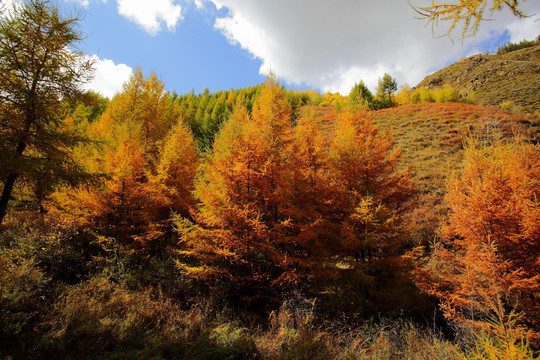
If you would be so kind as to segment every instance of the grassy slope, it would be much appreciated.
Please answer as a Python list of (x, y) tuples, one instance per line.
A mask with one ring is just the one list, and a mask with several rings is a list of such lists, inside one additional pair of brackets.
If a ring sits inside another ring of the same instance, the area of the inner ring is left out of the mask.
[[(413, 237), (418, 241), (431, 240), (437, 227), (438, 219), (444, 215), (443, 197), (448, 176), (460, 170), (464, 141), (469, 134), (476, 136), (485, 142), (490, 142), (499, 138), (510, 138), (514, 134), (521, 134), (532, 141), (537, 142), (540, 137), (540, 117), (530, 114), (505, 111), (496, 108), (454, 103), (426, 103), (379, 110), (369, 114), (382, 131), (390, 131), (396, 143), (402, 150), (402, 169), (408, 168), (418, 188), (417, 209), (411, 214), (413, 226)], [(331, 107), (318, 107), (313, 110), (320, 115), (326, 127), (330, 132), (337, 116)]]
[(533, 112), (540, 111), (540, 45), (529, 48), (523, 49), (500, 55), (476, 55), (466, 58), (443, 69), (425, 78), (418, 86), (425, 86), (429, 88), (448, 84), (458, 89), (472, 90), (475, 94), (475, 99), (478, 104), (498, 106), (501, 102), (512, 101), (518, 110)]

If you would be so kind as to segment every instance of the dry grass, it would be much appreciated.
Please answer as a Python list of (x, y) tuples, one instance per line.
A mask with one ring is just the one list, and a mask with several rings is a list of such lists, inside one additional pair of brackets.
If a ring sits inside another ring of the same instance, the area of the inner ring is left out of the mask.
[[(460, 170), (463, 157), (462, 153), (464, 141), (469, 135), (477, 137), (486, 144), (501, 138), (512, 139), (514, 135), (519, 135), (536, 143), (540, 137), (540, 116), (531, 114), (507, 111), (494, 107), (488, 107), (459, 103), (421, 103), (401, 106), (367, 113), (381, 130), (390, 132), (396, 144), (402, 151), (401, 170), (409, 169), (417, 188), (416, 207), (408, 217), (412, 227), (412, 240), (417, 243), (433, 240), (439, 220), (445, 217), (446, 209), (443, 200), (447, 178)], [(320, 116), (327, 132), (331, 134), (337, 115), (331, 107), (314, 107), (309, 110)]]

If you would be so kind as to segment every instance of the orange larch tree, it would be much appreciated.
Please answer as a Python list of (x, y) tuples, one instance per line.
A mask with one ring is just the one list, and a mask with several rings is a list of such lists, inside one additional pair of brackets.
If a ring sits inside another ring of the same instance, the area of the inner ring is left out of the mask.
[[(472, 139), (465, 151), (465, 163), (461, 175), (449, 181), (446, 198), (450, 209), (448, 223), (442, 227), (442, 241), (436, 244), (418, 270), (418, 284), (426, 292), (440, 299), (443, 312), (447, 319), (465, 328), (487, 330), (504, 339), (516, 339), (516, 336), (538, 338), (540, 313), (538, 306), (538, 292), (540, 288), (540, 187), (538, 183), (540, 176), (540, 160), (538, 146), (521, 142), (502, 144), (498, 143), (488, 147), (480, 146)], [(514, 325), (515, 317), (520, 321)]]
[(293, 283), (302, 275), (296, 270), (306, 262), (300, 254), (303, 250), (296, 240), (296, 228), (293, 220), (294, 212), (291, 204), (292, 174), (295, 169), (291, 169), (293, 131), (289, 106), (277, 81), (270, 77), (263, 88), (251, 116), (243, 106), (237, 106), (215, 140), (213, 150), (202, 167), (202, 171), (196, 182), (196, 195), (200, 205), (196, 215), (197, 227), (182, 221), (177, 221), (182, 241), (187, 248), (183, 255), (200, 260), (199, 266), (188, 266), (189, 260), (180, 265), (186, 272), (198, 277), (214, 274), (230, 279), (238, 296), (243, 299), (254, 300), (277, 286)]
[(345, 112), (340, 115), (336, 125), (335, 136), (330, 147), (331, 176), (339, 190), (335, 210), (340, 216), (341, 250), (345, 258), (354, 254), (355, 260), (368, 261), (385, 258), (393, 254), (399, 248), (404, 228), (400, 218), (405, 209), (404, 205), (414, 191), (408, 173), (399, 173), (396, 169), (399, 159), (399, 150), (394, 148), (394, 143), (389, 134), (380, 133), (370, 120), (368, 114), (349, 112)]
[(195, 141), (188, 128), (182, 121), (179, 121), (166, 138), (159, 157), (157, 167), (157, 175), (155, 181), (162, 186), (162, 190), (170, 202), (169, 206), (172, 211), (185, 217), (189, 217), (195, 205), (195, 200), (192, 193), (194, 190), (194, 179), (196, 175), (199, 164), (199, 160), (195, 151), (196, 147)]
[(166, 207), (168, 200), (163, 193), (148, 184), (148, 175), (145, 168), (147, 164), (140, 144), (136, 141), (129, 140), (120, 144), (116, 152), (110, 152), (105, 160), (107, 167), (108, 173), (112, 174), (112, 178), (105, 183), (105, 187), (99, 191), (86, 192), (81, 198), (91, 211), (94, 216), (90, 217), (95, 226), (101, 229), (103, 235), (115, 238), (118, 242), (136, 250), (149, 250), (156, 247), (155, 241), (164, 234), (165, 228), (162, 220), (168, 217), (167, 211), (163, 211)]
[(57, 199), (61, 206), (77, 216), (77, 222), (82, 226), (92, 226), (100, 229), (100, 234), (127, 246), (128, 250), (147, 251), (160, 251), (167, 243), (166, 235), (171, 233), (170, 218), (173, 211), (187, 216), (194, 202), (191, 192), (198, 162), (192, 136), (180, 120), (167, 137), (169, 129), (173, 126), (174, 108), (161, 82), (153, 75), (146, 79), (139, 68), (124, 87), (124, 91), (116, 95), (98, 121), (92, 124), (88, 131), (97, 142), (81, 150), (86, 156), (86, 165), (96, 172), (108, 174), (108, 178), (101, 187), (60, 194)]
[(320, 119), (312, 113), (308, 113), (296, 120), (293, 145), (292, 171), (291, 208), (292, 219), (298, 228), (298, 235), (297, 239), (307, 251), (307, 256), (313, 264), (327, 264), (329, 259), (337, 252), (336, 225), (340, 220), (338, 207), (340, 207), (338, 187), (332, 179), (329, 154), (328, 138), (324, 134)]
[(176, 221), (185, 252), (180, 264), (185, 272), (199, 278), (213, 278), (217, 275), (229, 278), (244, 299), (268, 294), (271, 289), (282, 289), (304, 283), (317, 272), (337, 271), (337, 264), (355, 257), (353, 253), (368, 250), (370, 259), (385, 257), (396, 248), (397, 233), (401, 231), (399, 220), (403, 202), (411, 195), (412, 189), (408, 175), (395, 172), (399, 154), (392, 149), (393, 144), (388, 135), (380, 134), (370, 121), (358, 114), (344, 113), (337, 127), (335, 139), (330, 147), (315, 116), (309, 114), (297, 120), (296, 128), (292, 126), (289, 107), (277, 82), (270, 77), (263, 88), (251, 116), (244, 107), (236, 107), (230, 118), (216, 138), (213, 151), (206, 159), (196, 183), (196, 194), (200, 204), (195, 218), (197, 225), (180, 218)]
[(124, 84), (123, 91), (114, 97), (93, 130), (100, 138), (112, 145), (120, 143), (119, 135), (126, 135), (137, 140), (141, 145), (149, 166), (155, 166), (159, 150), (160, 143), (165, 137), (177, 119), (176, 110), (168, 94), (164, 89), (163, 83), (154, 73), (145, 79), (141, 68), (137, 68), (128, 82)]

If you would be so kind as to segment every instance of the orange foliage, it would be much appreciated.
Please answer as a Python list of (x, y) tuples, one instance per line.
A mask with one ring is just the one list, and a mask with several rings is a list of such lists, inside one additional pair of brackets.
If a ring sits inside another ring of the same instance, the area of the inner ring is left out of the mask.
[(57, 195), (57, 201), (64, 209), (70, 208), (72, 214), (76, 214), (79, 226), (99, 228), (101, 236), (128, 246), (129, 250), (148, 252), (161, 250), (172, 243), (171, 211), (188, 217), (195, 203), (192, 193), (194, 189), (193, 182), (198, 166), (194, 140), (186, 126), (180, 122), (171, 130), (173, 109), (168, 96), (155, 74), (145, 80), (139, 68), (125, 86), (123, 92), (116, 95), (103, 115), (89, 130), (98, 141), (97, 145), (91, 145), (80, 150), (80, 157), (88, 168), (108, 176), (102, 187)]
[(169, 200), (154, 187), (149, 184), (145, 168), (147, 164), (139, 144), (134, 140), (121, 143), (116, 152), (109, 152), (105, 160), (108, 172), (114, 175), (104, 185), (102, 189), (95, 191), (83, 191), (78, 194), (77, 200), (81, 202), (85, 210), (85, 222), (90, 226), (98, 227), (103, 235), (114, 238), (122, 244), (127, 244), (137, 250), (148, 249), (156, 245), (152, 242), (164, 235), (166, 223), (162, 221), (168, 217), (167, 205)]
[(314, 258), (323, 259), (332, 253), (329, 249), (334, 246), (328, 240), (328, 234), (332, 232), (334, 227), (336, 198), (336, 188), (330, 177), (329, 158), (327, 141), (322, 132), (321, 120), (311, 114), (307, 115), (297, 120), (297, 125), (295, 129), (293, 147), (294, 154), (292, 166), (294, 170), (292, 174), (292, 185), (291, 214), (298, 229), (297, 240), (310, 250), (310, 257)]
[(370, 261), (373, 257), (386, 257), (397, 248), (403, 228), (400, 222), (400, 214), (404, 211), (403, 204), (412, 195), (413, 189), (408, 173), (400, 174), (395, 171), (399, 158), (399, 151), (394, 148), (394, 143), (388, 134), (381, 134), (365, 114), (346, 112), (339, 116), (334, 139), (330, 148), (330, 161), (333, 180), (338, 187), (340, 203), (336, 210), (341, 213), (341, 231), (343, 247), (346, 254), (354, 253), (357, 258), (361, 255), (363, 261), (367, 256)]
[(195, 142), (192, 135), (183, 123), (181, 121), (172, 129), (166, 140), (160, 155), (157, 167), (157, 181), (162, 187), (169, 201), (171, 210), (185, 217), (190, 216), (191, 211), (195, 204), (195, 200), (192, 194), (194, 187), (193, 182), (199, 165), (199, 161), (195, 151)]
[[(399, 221), (403, 202), (410, 197), (412, 190), (408, 175), (394, 172), (400, 155), (393, 149), (393, 143), (388, 135), (378, 133), (377, 128), (362, 114), (343, 113), (331, 146), (322, 134), (320, 120), (309, 114), (299, 119), (296, 128), (292, 126), (289, 107), (277, 82), (270, 77), (264, 86), (251, 117), (243, 107), (237, 107), (215, 140), (213, 151), (202, 166), (200, 175), (196, 182), (196, 195), (200, 203), (195, 225), (184, 219), (177, 219), (176, 224), (184, 247), (183, 258), (179, 265), (187, 273), (198, 278), (211, 278), (218, 274), (231, 280), (245, 299), (268, 291), (274, 287), (281, 287), (302, 283), (322, 269), (325, 273), (338, 271), (337, 263), (350, 258), (354, 253), (368, 249), (375, 258), (385, 257), (395, 250), (402, 228)], [(340, 230), (347, 240), (340, 241)], [(365, 243), (369, 231), (369, 244)]]
[(112, 142), (122, 141), (127, 137), (135, 139), (141, 144), (144, 155), (151, 166), (155, 162), (158, 151), (158, 144), (165, 136), (176, 119), (174, 114), (169, 95), (165, 92), (163, 83), (158, 79), (156, 74), (151, 75), (145, 80), (141, 69), (138, 67), (130, 79), (124, 86), (123, 91), (115, 96), (98, 122), (94, 126), (92, 130), (100, 139)]
[(538, 332), (539, 319), (538, 296), (540, 288), (540, 209), (538, 201), (540, 194), (540, 159), (537, 146), (520, 142), (513, 144), (498, 144), (480, 149), (474, 140), (466, 149), (466, 160), (461, 176), (449, 183), (446, 198), (450, 208), (448, 224), (442, 228), (443, 242), (434, 247), (429, 259), (419, 271), (419, 287), (441, 300), (444, 314), (449, 320), (465, 325), (487, 329), (499, 336), (508, 336), (505, 332), (508, 327), (495, 325), (499, 324), (506, 325), (516, 312), (521, 313), (521, 324), (529, 327), (529, 333)]
[(250, 293), (256, 292), (259, 285), (268, 288), (272, 284), (294, 278), (295, 266), (302, 262), (302, 258), (297, 256), (291, 243), (290, 194), (290, 178), (291, 170), (288, 166), (291, 158), (290, 143), (292, 135), (292, 125), (290, 121), (290, 109), (277, 83), (273, 79), (269, 79), (262, 91), (251, 118), (244, 107), (236, 107), (228, 121), (215, 140), (213, 151), (202, 168), (202, 173), (196, 182), (196, 195), (201, 204), (195, 220), (201, 225), (187, 230), (185, 222), (179, 225), (181, 237), (190, 250), (184, 253), (199, 259), (213, 270), (206, 271), (206, 266), (192, 267), (183, 266), (185, 271), (199, 277), (217, 272), (232, 279), (246, 288), (251, 286)]

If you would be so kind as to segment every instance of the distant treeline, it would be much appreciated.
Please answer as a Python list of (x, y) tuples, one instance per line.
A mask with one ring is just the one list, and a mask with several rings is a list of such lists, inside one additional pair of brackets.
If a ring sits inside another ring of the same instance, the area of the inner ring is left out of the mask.
[[(226, 91), (221, 90), (211, 94), (207, 88), (202, 93), (196, 94), (193, 92), (183, 95), (172, 94), (171, 98), (178, 111), (179, 115), (189, 126), (200, 147), (205, 148), (210, 147), (216, 134), (225, 120), (229, 118), (235, 106), (240, 105), (244, 106), (250, 113), (257, 98), (261, 90), (261, 84), (240, 89), (233, 89)], [(298, 109), (305, 105), (320, 105), (326, 98), (316, 91), (312, 90), (304, 91), (299, 91), (287, 90), (285, 97), (292, 109), (292, 118), (298, 117)], [(284, 86), (281, 90), (285, 91)]]
[(530, 47), (536, 46), (540, 44), (540, 35), (534, 40), (529, 41), (527, 40), (522, 40), (521, 42), (517, 43), (513, 43), (509, 42), (508, 44), (498, 47), (497, 53), (495, 54), (500, 55), (512, 52), (518, 50)]

